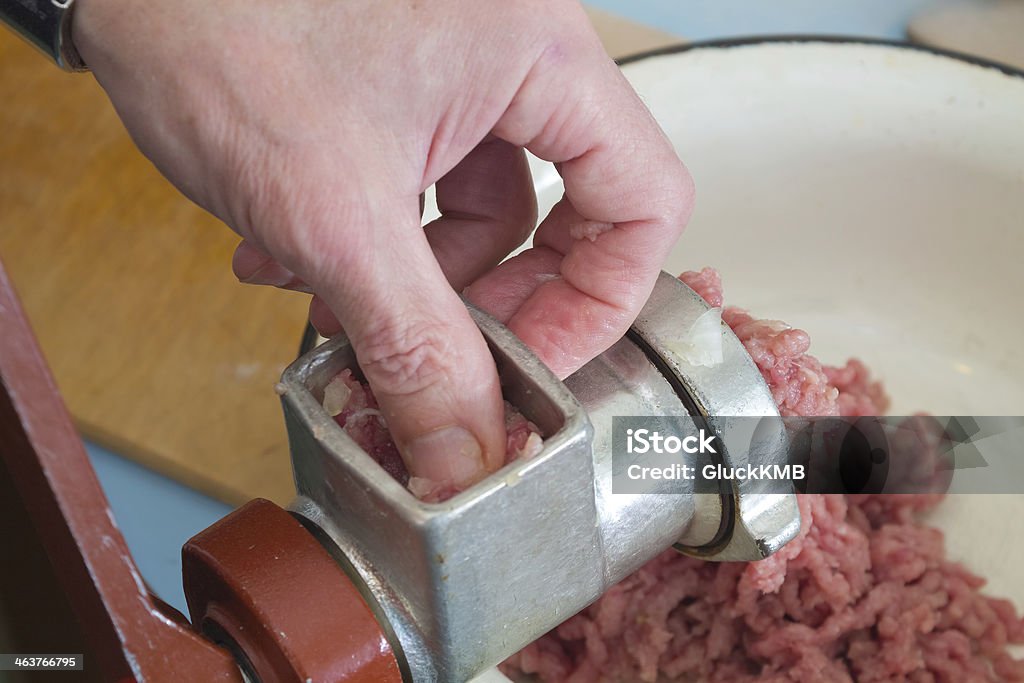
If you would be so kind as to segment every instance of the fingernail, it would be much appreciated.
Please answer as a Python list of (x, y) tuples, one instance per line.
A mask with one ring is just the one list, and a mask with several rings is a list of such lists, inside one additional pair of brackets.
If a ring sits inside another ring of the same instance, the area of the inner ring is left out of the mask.
[(477, 439), (467, 430), (459, 426), (450, 426), (423, 435), (411, 441), (407, 449), (410, 469), (414, 475), (435, 481), (451, 483), (461, 487), (472, 485), (483, 473), (483, 460), (481, 447)]

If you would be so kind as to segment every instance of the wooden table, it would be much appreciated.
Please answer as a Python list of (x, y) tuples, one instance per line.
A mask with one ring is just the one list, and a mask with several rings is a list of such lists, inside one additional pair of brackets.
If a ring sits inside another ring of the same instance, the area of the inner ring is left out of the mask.
[[(237, 284), (228, 266), (237, 238), (217, 220), (182, 197), (136, 149), (100, 88), (90, 76), (63, 74), (4, 29), (0, 34), (0, 189), (0, 255), (15, 282), (68, 405), (85, 437), (226, 502), (238, 503), (260, 495), (284, 505), (294, 493), (283, 420), (273, 386), (285, 366), (294, 359), (305, 321), (307, 302), (305, 295)], [(593, 18), (614, 56), (664, 45), (679, 39), (595, 11)]]

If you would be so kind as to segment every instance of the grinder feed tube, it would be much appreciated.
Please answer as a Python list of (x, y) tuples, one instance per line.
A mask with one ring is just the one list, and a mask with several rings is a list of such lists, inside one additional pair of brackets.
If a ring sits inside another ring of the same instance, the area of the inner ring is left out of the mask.
[(292, 510), (324, 531), (323, 540), (361, 588), (389, 636), (406, 677), (415, 682), (464, 681), (494, 665), (598, 598), (606, 589), (670, 546), (708, 559), (757, 560), (770, 554), (795, 535), (800, 524), (794, 495), (766, 490), (761, 482), (692, 480), (683, 491), (678, 482), (666, 482), (656, 495), (612, 493), (612, 476), (621, 464), (612, 460), (612, 419), (619, 416), (686, 416), (715, 438), (717, 464), (741, 467), (751, 458), (786, 452), (782, 429), (757, 441), (767, 453), (750, 455), (750, 443), (733, 442), (720, 416), (779, 416), (763, 378), (737, 339), (723, 326), (722, 360), (711, 367), (690, 365), (674, 348), (675, 338), (709, 309), (703, 300), (675, 278), (662, 273), (651, 298), (628, 335), (562, 383), (509, 331), (484, 313), (471, 311), (494, 355), (507, 399), (542, 430), (543, 450), (532, 459), (516, 461), (443, 503), (421, 503), (368, 456), (321, 407), (324, 386), (346, 367), (358, 373), (352, 348), (344, 338), (333, 339), (296, 361), (283, 375), (281, 388), (298, 494)]

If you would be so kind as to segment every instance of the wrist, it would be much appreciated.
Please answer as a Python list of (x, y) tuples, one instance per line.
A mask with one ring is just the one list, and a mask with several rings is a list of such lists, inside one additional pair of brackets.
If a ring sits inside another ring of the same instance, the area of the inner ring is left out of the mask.
[[(159, 24), (160, 19), (155, 16), (161, 12), (161, 8), (127, 0), (75, 0), (75, 9), (71, 25), (71, 37), (80, 55), (102, 84), (104, 76), (111, 77), (115, 74), (138, 68), (140, 57), (144, 56), (146, 49), (153, 49), (155, 42), (152, 32)], [(173, 7), (179, 5), (177, 1), (169, 4)]]
[(75, 0), (75, 5), (71, 23), (70, 37), (76, 49), (81, 56), (84, 62), (92, 67), (94, 63), (101, 60), (98, 49), (101, 32), (98, 27), (97, 12), (97, 5), (103, 5), (106, 0)]

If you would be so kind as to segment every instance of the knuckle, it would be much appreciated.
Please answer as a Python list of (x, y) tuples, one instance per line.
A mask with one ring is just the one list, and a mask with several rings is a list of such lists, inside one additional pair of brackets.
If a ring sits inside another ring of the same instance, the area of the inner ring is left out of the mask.
[(392, 395), (409, 395), (421, 392), (443, 381), (448, 372), (453, 357), (449, 330), (437, 323), (400, 321), (369, 330), (357, 354), (361, 368), (376, 391)]
[(694, 202), (696, 195), (696, 185), (693, 177), (685, 165), (680, 162), (677, 165), (677, 184), (679, 188), (678, 198), (686, 205), (691, 206)]
[(696, 196), (696, 185), (692, 175), (682, 162), (677, 162), (676, 166), (677, 170), (674, 178), (673, 209), (674, 217), (684, 225), (690, 218), (694, 209)]
[(671, 233), (676, 236), (683, 231), (691, 216), (695, 206), (696, 188), (692, 175), (674, 153), (667, 163), (661, 165), (663, 171), (657, 184), (652, 190), (648, 203), (654, 210), (651, 217), (663, 221)]

